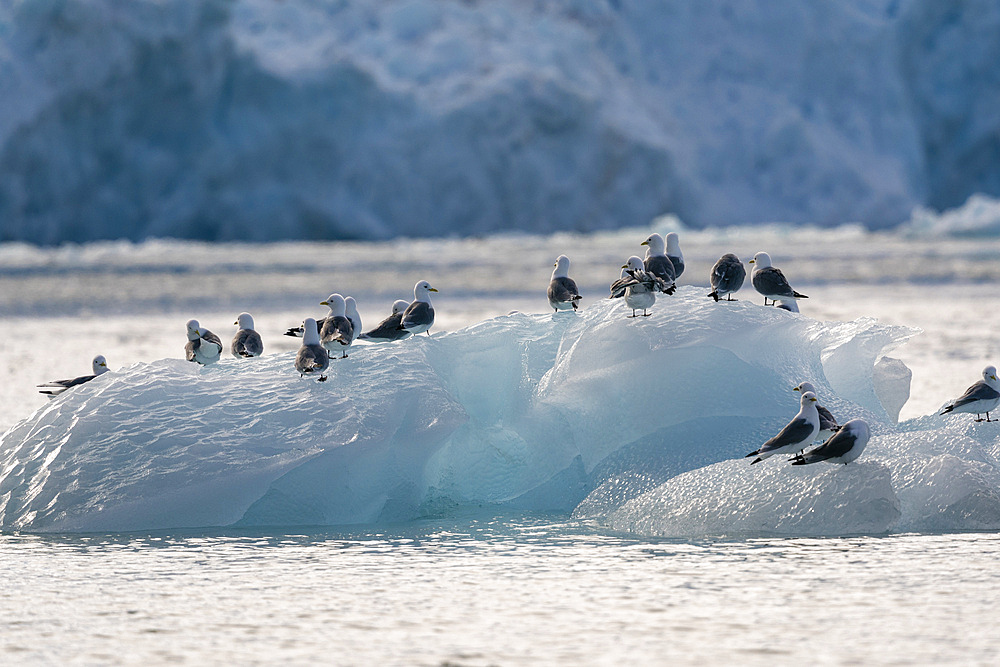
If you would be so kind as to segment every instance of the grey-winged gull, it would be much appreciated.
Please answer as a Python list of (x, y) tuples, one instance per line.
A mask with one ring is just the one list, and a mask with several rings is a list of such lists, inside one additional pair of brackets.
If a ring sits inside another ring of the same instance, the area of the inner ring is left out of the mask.
[(781, 270), (773, 266), (770, 256), (765, 252), (758, 252), (749, 263), (754, 265), (751, 274), (751, 282), (755, 289), (765, 297), (765, 306), (769, 300), (809, 298), (793, 290)]
[[(817, 400), (816, 406), (819, 417), (819, 423), (820, 427), (816, 439), (824, 441), (834, 434), (840, 427), (836, 419), (829, 410), (821, 405)], [(792, 388), (793, 390), (804, 393), (809, 392), (816, 394), (818, 400), (818, 394), (814, 386), (807, 380)]]
[(683, 254), (680, 248), (679, 237), (676, 232), (671, 232), (666, 235), (665, 240), (666, 245), (665, 254), (671, 262), (675, 271), (675, 279), (679, 279), (683, 273), (685, 266)]
[(330, 311), (319, 333), (320, 342), (333, 358), (340, 354), (342, 359), (348, 357), (347, 353), (354, 339), (353, 325), (346, 315), (346, 300), (341, 294), (330, 294), (327, 300), (320, 302), (320, 305), (327, 305)]
[(555, 311), (564, 310), (578, 310), (578, 301), (582, 299), (574, 280), (568, 277), (570, 261), (566, 255), (560, 255), (554, 264), (554, 268), (547, 290), (548, 301)]
[(319, 373), (318, 381), (323, 382), (327, 379), (323, 373), (329, 366), (329, 356), (327, 351), (321, 344), (316, 320), (308, 317), (303, 324), (303, 342), (296, 355), (295, 366), (301, 377), (306, 374)]
[(819, 429), (819, 418), (816, 406), (817, 398), (813, 392), (804, 392), (800, 400), (800, 409), (796, 416), (775, 436), (766, 442), (758, 449), (750, 453), (745, 457), (756, 456), (751, 465), (761, 461), (776, 454), (800, 452), (814, 441)]
[(381, 322), (371, 331), (360, 334), (359, 339), (378, 342), (399, 340), (410, 335), (408, 332), (399, 328), (402, 321), (403, 314), (409, 305), (409, 302), (402, 300), (396, 300), (392, 307), (392, 314)]
[(713, 291), (707, 295), (717, 302), (725, 295), (727, 301), (732, 301), (731, 294), (737, 292), (742, 288), (746, 274), (745, 266), (734, 253), (727, 253), (718, 260), (713, 267), (710, 276), (710, 281)]
[(213, 363), (219, 360), (223, 346), (221, 339), (208, 329), (202, 328), (197, 320), (191, 319), (186, 324), (188, 341), (185, 346), (185, 354), (188, 361), (206, 365)]
[(805, 465), (819, 462), (838, 463), (846, 464), (855, 460), (860, 456), (870, 439), (870, 430), (867, 422), (861, 419), (855, 419), (847, 422), (823, 444), (799, 457), (791, 460), (793, 465)]
[(656, 290), (661, 290), (665, 285), (662, 279), (643, 270), (643, 260), (637, 256), (632, 256), (622, 268), (621, 277), (612, 284), (610, 298), (619, 298), (624, 296), (627, 306), (632, 309), (632, 315), (627, 317), (636, 317), (636, 310), (641, 309), (644, 316), (648, 316), (647, 309), (652, 307), (656, 299)]
[(669, 294), (673, 294), (675, 290), (676, 272), (670, 259), (666, 256), (663, 238), (658, 233), (653, 233), (644, 241), (640, 245), (648, 247), (644, 261), (644, 270), (662, 279), (666, 287), (662, 292)]
[(356, 300), (351, 296), (347, 296), (345, 299), (345, 315), (351, 322), (353, 329), (353, 339), (356, 340), (362, 332), (362, 321), (357, 306)]
[[(954, 412), (976, 413), (976, 422), (986, 421), (990, 422), (999, 420), (992, 420), (989, 415), (1000, 403), (1000, 381), (998, 381), (996, 368), (992, 365), (986, 367), (983, 372), (983, 379), (970, 386), (962, 396), (948, 405), (941, 411), (941, 415)], [(985, 413), (985, 420), (980, 416)]]
[(239, 315), (235, 323), (239, 328), (231, 342), (231, 352), (233, 356), (238, 358), (259, 357), (263, 352), (263, 344), (260, 334), (255, 331), (253, 317), (248, 313), (244, 312)]
[(398, 329), (414, 335), (425, 332), (430, 335), (429, 330), (433, 324), (435, 315), (430, 299), (429, 292), (439, 292), (424, 279), (416, 283), (414, 287), (414, 299), (404, 312)]
[(61, 394), (70, 388), (83, 384), (108, 371), (107, 361), (103, 355), (96, 355), (92, 361), (92, 374), (79, 376), (71, 379), (59, 380), (49, 382), (36, 386), (44, 388), (39, 390), (39, 393), (45, 394), (50, 400)]

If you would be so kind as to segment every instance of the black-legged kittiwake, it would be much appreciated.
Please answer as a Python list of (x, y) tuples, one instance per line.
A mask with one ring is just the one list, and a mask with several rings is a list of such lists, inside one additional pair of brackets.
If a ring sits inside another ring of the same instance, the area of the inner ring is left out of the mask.
[(355, 340), (362, 334), (362, 321), (357, 306), (356, 300), (351, 296), (347, 296), (345, 299), (345, 315), (351, 322), (353, 329), (353, 339)]
[(191, 319), (186, 324), (188, 341), (185, 346), (186, 359), (206, 366), (219, 360), (223, 346), (221, 339), (208, 329), (202, 328), (197, 320)]
[(718, 260), (713, 267), (710, 276), (710, 281), (713, 291), (707, 295), (717, 302), (725, 295), (727, 301), (732, 301), (731, 294), (737, 292), (742, 288), (746, 274), (744, 265), (735, 254), (727, 253)]
[(819, 417), (819, 431), (815, 439), (824, 441), (834, 434), (840, 427), (836, 419), (829, 410), (820, 404), (818, 400), (818, 394), (812, 384), (807, 380), (792, 388), (800, 393), (811, 392), (817, 395), (817, 401), (816, 406)]
[(800, 457), (792, 460), (792, 465), (804, 465), (824, 461), (830, 463), (850, 463), (859, 457), (870, 439), (870, 430), (867, 422), (861, 419), (855, 419), (847, 422), (823, 444)]
[(679, 279), (684, 271), (685, 265), (683, 255), (679, 243), (679, 235), (675, 232), (671, 232), (666, 235), (665, 240), (666, 245), (665, 254), (671, 262), (675, 271), (675, 279)]
[(323, 373), (329, 366), (329, 356), (327, 351), (321, 344), (316, 320), (308, 317), (303, 324), (303, 342), (296, 355), (295, 366), (301, 377), (307, 374), (320, 373), (318, 381), (323, 382), (328, 378)]
[(758, 252), (749, 263), (754, 265), (751, 274), (751, 282), (755, 289), (765, 297), (765, 306), (769, 300), (809, 298), (793, 290), (781, 270), (773, 266), (770, 256), (765, 252)]
[[(983, 379), (970, 386), (962, 396), (947, 406), (941, 411), (941, 415), (954, 412), (976, 413), (976, 422), (988, 421), (986, 422), (999, 421), (991, 419), (989, 413), (997, 408), (1000, 403), (1000, 384), (998, 380), (996, 368), (992, 365), (986, 367), (983, 372)], [(986, 419), (981, 418), (981, 414), (986, 414)]]
[(754, 464), (776, 454), (787, 453), (798, 453), (813, 442), (819, 430), (819, 418), (816, 406), (817, 402), (815, 394), (811, 392), (804, 392), (800, 399), (800, 409), (796, 416), (775, 436), (766, 442), (758, 449), (750, 453), (745, 457), (757, 456), (750, 464)]
[(439, 292), (425, 280), (421, 280), (414, 285), (414, 299), (404, 312), (398, 329), (414, 335), (425, 332), (430, 335), (429, 330), (434, 322), (435, 313), (430, 299), (429, 292)]
[(653, 233), (644, 241), (640, 245), (648, 247), (644, 261), (644, 270), (662, 279), (666, 287), (662, 292), (669, 294), (673, 294), (675, 290), (676, 272), (673, 264), (665, 253), (664, 239), (657, 233)]
[(402, 300), (396, 300), (392, 307), (392, 314), (381, 322), (371, 331), (360, 334), (359, 339), (366, 340), (377, 342), (399, 340), (410, 335), (408, 332), (399, 328), (401, 323), (403, 314), (409, 306), (409, 302)]
[(231, 352), (233, 356), (238, 358), (257, 357), (263, 353), (263, 344), (260, 334), (255, 331), (253, 317), (248, 313), (244, 312), (239, 315), (235, 323), (239, 328), (231, 342)]
[(636, 310), (643, 309), (643, 316), (648, 316), (647, 309), (652, 307), (656, 300), (655, 292), (662, 289), (665, 285), (662, 279), (644, 270), (643, 265), (643, 260), (637, 256), (632, 256), (622, 268), (621, 277), (611, 285), (611, 294), (609, 298), (619, 298), (624, 296), (627, 306), (632, 309), (632, 315), (627, 317), (636, 317)]
[(338, 356), (345, 358), (354, 338), (353, 325), (346, 315), (346, 302), (343, 296), (335, 293), (331, 295), (319, 305), (326, 305), (330, 310), (319, 333), (320, 337), (320, 342), (334, 359)]
[(39, 390), (39, 393), (44, 394), (50, 399), (54, 398), (70, 388), (83, 384), (108, 371), (107, 361), (103, 355), (96, 355), (92, 361), (92, 374), (88, 375), (83, 375), (75, 378), (48, 382), (37, 386), (44, 388)]
[(556, 260), (549, 284), (547, 288), (547, 299), (555, 311), (564, 310), (578, 310), (578, 301), (582, 299), (574, 280), (568, 277), (570, 261), (566, 255), (560, 255)]

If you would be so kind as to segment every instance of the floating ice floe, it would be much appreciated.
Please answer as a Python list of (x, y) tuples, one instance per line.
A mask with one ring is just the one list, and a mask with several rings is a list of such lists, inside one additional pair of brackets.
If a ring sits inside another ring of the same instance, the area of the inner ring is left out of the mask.
[[(40, 409), (0, 438), (0, 529), (34, 531), (113, 531), (237, 525), (330, 525), (405, 520), (462, 507), (492, 505), (516, 509), (570, 511), (620, 530), (659, 535), (755, 533), (816, 534), (1000, 527), (1000, 479), (996, 464), (1000, 429), (961, 417), (928, 417), (897, 426), (893, 417), (909, 389), (909, 377), (894, 365), (875, 362), (916, 332), (867, 319), (827, 323), (746, 301), (718, 304), (704, 298), (704, 288), (685, 287), (648, 318), (625, 319), (621, 302), (602, 300), (579, 312), (498, 317), (455, 332), (363, 347), (330, 367), (328, 383), (300, 379), (289, 353), (266, 355), (251, 365), (228, 357), (207, 368), (172, 358), (104, 374)], [(752, 467), (742, 457), (776, 432), (797, 410), (796, 384), (808, 378), (825, 404), (842, 419), (863, 418), (872, 426), (873, 439), (859, 461), (846, 466), (822, 465), (793, 468), (778, 456)]]

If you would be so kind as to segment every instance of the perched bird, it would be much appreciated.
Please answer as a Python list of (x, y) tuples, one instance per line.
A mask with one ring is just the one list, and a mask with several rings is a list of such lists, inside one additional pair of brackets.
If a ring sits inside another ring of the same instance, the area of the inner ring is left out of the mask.
[(328, 379), (323, 373), (329, 366), (329, 356), (327, 351), (321, 344), (316, 320), (308, 317), (303, 324), (303, 342), (296, 355), (295, 362), (295, 367), (302, 378), (305, 374), (314, 373), (320, 373), (318, 381), (323, 382)]
[(401, 323), (403, 314), (409, 305), (409, 302), (402, 300), (398, 300), (394, 302), (392, 309), (392, 314), (377, 325), (373, 330), (363, 333), (358, 336), (359, 339), (379, 342), (399, 340), (410, 335), (406, 330), (400, 330), (399, 326)]
[(664, 286), (664, 281), (660, 278), (643, 270), (643, 260), (637, 256), (632, 256), (622, 268), (621, 277), (611, 285), (611, 294), (609, 298), (619, 298), (624, 296), (626, 304), (632, 309), (632, 317), (636, 317), (636, 310), (643, 309), (643, 316), (648, 316), (646, 310), (654, 305), (656, 297), (655, 292)]
[[(819, 404), (817, 399), (816, 407), (819, 418), (819, 430), (816, 439), (824, 441), (834, 434), (840, 428), (835, 418), (828, 409)], [(817, 393), (814, 387), (810, 382), (806, 381), (801, 383), (793, 388), (793, 391)]]
[(219, 360), (223, 346), (221, 339), (215, 334), (209, 330), (202, 328), (197, 320), (192, 319), (186, 323), (188, 341), (185, 346), (186, 360), (205, 365), (210, 364)]
[(355, 340), (361, 335), (362, 329), (362, 322), (357, 307), (356, 299), (348, 295), (345, 299), (345, 315), (351, 322), (353, 329), (353, 340)]
[[(952, 412), (976, 413), (976, 422), (987, 421), (1000, 421), (991, 419), (989, 413), (995, 409), (1000, 403), (1000, 384), (997, 377), (997, 369), (993, 366), (987, 366), (983, 372), (983, 380), (977, 382), (968, 388), (964, 394), (942, 410), (941, 415)], [(987, 414), (985, 420), (981, 417), (983, 413)]]
[(244, 312), (239, 315), (237, 321), (233, 323), (239, 327), (231, 343), (231, 352), (233, 356), (239, 358), (256, 357), (261, 355), (263, 351), (263, 345), (261, 337), (254, 329), (254, 322), (251, 315)]
[(653, 233), (639, 245), (648, 246), (644, 262), (644, 270), (662, 279), (667, 288), (660, 290), (668, 294), (673, 294), (675, 290), (676, 272), (670, 259), (666, 256), (664, 242), (659, 234)]
[(750, 453), (745, 457), (756, 456), (751, 465), (763, 460), (775, 454), (800, 452), (807, 446), (813, 442), (819, 430), (819, 418), (816, 406), (817, 398), (813, 392), (804, 392), (800, 400), (800, 409), (796, 416), (775, 436), (766, 442), (759, 449)]
[(329, 306), (330, 311), (324, 322), (322, 328), (319, 332), (320, 342), (333, 358), (340, 354), (341, 358), (345, 358), (354, 338), (353, 324), (346, 316), (346, 299), (339, 294), (331, 294), (327, 299), (319, 304)]
[(36, 386), (44, 388), (39, 390), (39, 393), (44, 394), (50, 399), (54, 398), (70, 388), (83, 384), (108, 371), (107, 361), (103, 355), (96, 355), (92, 361), (92, 374), (80, 376), (75, 378), (49, 382)]
[(678, 234), (674, 232), (670, 232), (665, 236), (666, 248), (665, 254), (671, 262), (675, 271), (675, 279), (679, 279), (684, 271), (685, 265), (679, 242), (679, 238)]
[(404, 312), (398, 329), (413, 335), (424, 332), (430, 335), (429, 331), (434, 321), (434, 310), (430, 301), (429, 292), (439, 292), (431, 286), (427, 281), (423, 280), (416, 283), (414, 287), (414, 299)]
[(727, 253), (718, 260), (713, 267), (710, 277), (710, 281), (713, 291), (707, 295), (717, 302), (725, 295), (727, 301), (732, 301), (731, 294), (737, 292), (742, 288), (746, 274), (743, 264), (735, 254)]
[(850, 463), (858, 458), (868, 443), (870, 436), (869, 425), (863, 419), (855, 419), (847, 422), (832, 436), (823, 444), (800, 457), (792, 460), (792, 465), (804, 465), (824, 461), (830, 463)]
[(772, 266), (770, 255), (765, 252), (758, 252), (749, 263), (755, 265), (751, 272), (751, 282), (755, 289), (766, 298), (764, 305), (768, 305), (768, 300), (808, 298), (808, 297), (793, 290), (780, 270)]
[(560, 255), (555, 262), (550, 282), (547, 289), (547, 299), (556, 312), (560, 310), (578, 310), (578, 302), (581, 298), (576, 283), (568, 275), (570, 261), (566, 255)]

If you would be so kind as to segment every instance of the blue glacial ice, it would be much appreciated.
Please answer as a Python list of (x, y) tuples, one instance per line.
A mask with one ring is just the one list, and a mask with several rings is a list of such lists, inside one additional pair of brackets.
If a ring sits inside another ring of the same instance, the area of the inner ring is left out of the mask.
[[(996, 424), (973, 424), (967, 415), (923, 418), (897, 425), (889, 412), (908, 391), (909, 375), (876, 362), (916, 332), (869, 319), (827, 323), (744, 301), (716, 304), (700, 288), (682, 287), (675, 297), (658, 300), (652, 317), (629, 319), (618, 301), (592, 303), (579, 313), (537, 314), (512, 313), (450, 333), (358, 348), (349, 358), (334, 362), (325, 385), (297, 376), (289, 352), (248, 360), (225, 359), (207, 368), (172, 358), (109, 372), (38, 410), (0, 439), (0, 529), (33, 531), (118, 531), (177, 527), (331, 525), (398, 521), (471, 507), (570, 511), (622, 531), (671, 536), (718, 534), (818, 534), (1000, 527), (1000, 480)], [(873, 427), (873, 441), (856, 465), (791, 467), (777, 458), (751, 468), (742, 457), (781, 427), (798, 408), (792, 385), (811, 379), (826, 406), (842, 419), (864, 417)]]

